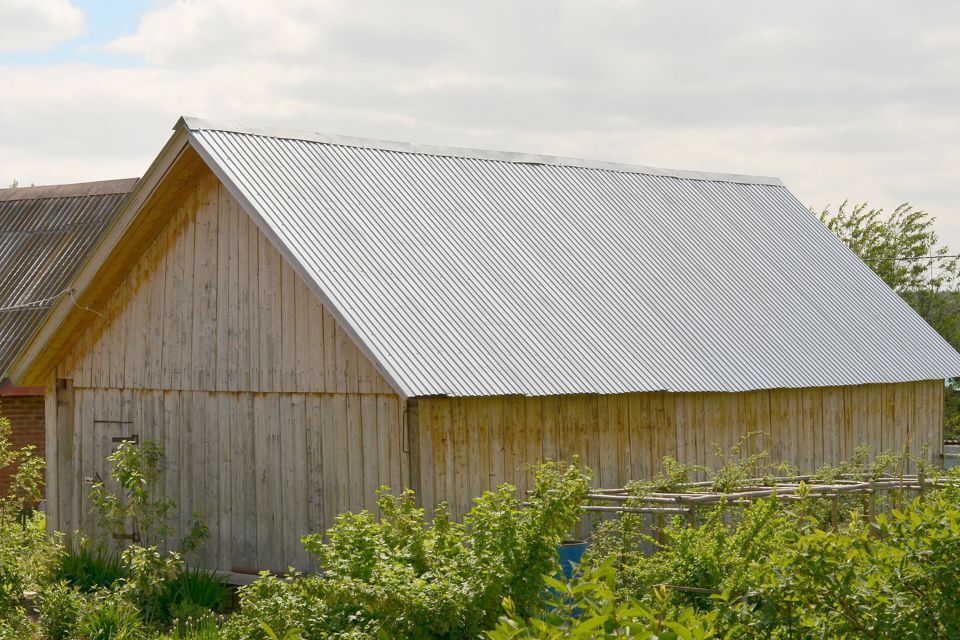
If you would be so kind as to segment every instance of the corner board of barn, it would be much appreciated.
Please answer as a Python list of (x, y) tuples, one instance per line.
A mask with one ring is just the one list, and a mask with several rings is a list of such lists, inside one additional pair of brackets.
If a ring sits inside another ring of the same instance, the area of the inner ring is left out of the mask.
[(403, 400), (222, 184), (196, 157), (173, 194), (144, 208), (163, 223), (125, 239), (137, 258), (108, 274), (110, 291), (96, 313), (88, 313), (47, 376), (48, 525), (58, 530), (96, 532), (87, 494), (92, 481), (109, 477), (107, 458), (119, 440), (132, 437), (159, 442), (166, 452), (165, 493), (178, 504), (180, 534), (190, 526), (192, 511), (202, 513), (212, 533), (198, 560), (209, 567), (236, 572), (314, 568), (299, 539), (306, 533), (325, 530), (343, 510), (373, 509), (379, 486), (416, 488), (425, 508), (446, 500), (456, 518), (462, 516), (482, 491), (510, 481), (522, 492), (528, 488), (524, 464), (540, 460), (578, 457), (595, 471), (595, 484), (612, 487), (655, 474), (664, 455), (707, 466), (716, 462), (713, 444), (728, 448), (749, 432), (762, 432), (749, 446), (805, 469), (848, 458), (859, 443), (880, 450), (899, 450), (904, 444), (935, 459), (941, 454), (943, 382), (939, 380), (896, 384), (731, 393), (647, 393), (532, 397), (430, 398)]

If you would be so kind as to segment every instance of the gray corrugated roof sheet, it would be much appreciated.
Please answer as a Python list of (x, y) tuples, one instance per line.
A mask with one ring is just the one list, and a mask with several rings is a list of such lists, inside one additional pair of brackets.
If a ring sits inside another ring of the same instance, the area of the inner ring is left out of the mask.
[(137, 180), (129, 179), (64, 185), (0, 189), (0, 374), (5, 374), (12, 361), (40, 325), (49, 308), (67, 288), (78, 269), (114, 219), (121, 203)]
[(184, 119), (193, 146), (255, 217), (317, 292), (325, 298), (380, 367), (405, 395), (535, 395), (645, 391), (739, 391), (764, 388), (828, 386), (943, 378), (960, 374), (960, 355), (805, 209), (777, 179), (670, 171), (550, 157), (423, 147), (308, 134), (247, 129)]

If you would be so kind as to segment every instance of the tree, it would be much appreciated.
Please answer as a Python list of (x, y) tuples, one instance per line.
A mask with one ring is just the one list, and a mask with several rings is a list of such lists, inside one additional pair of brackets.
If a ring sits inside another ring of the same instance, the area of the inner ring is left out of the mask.
[(834, 213), (827, 207), (819, 215), (820, 220), (882, 278), (895, 291), (901, 294), (922, 291), (940, 291), (955, 285), (960, 275), (960, 260), (951, 255), (948, 247), (940, 244), (933, 226), (935, 219), (926, 212), (914, 208), (908, 203), (901, 204), (892, 212), (886, 215), (883, 209), (871, 209), (866, 202), (848, 208), (846, 200)]
[[(935, 220), (930, 214), (904, 203), (888, 214), (881, 208), (870, 208), (866, 202), (849, 207), (847, 200), (833, 212), (827, 207), (817, 214), (826, 227), (851, 249), (956, 349), (960, 350), (960, 293), (956, 290), (960, 279), (960, 261), (946, 245), (942, 245), (933, 227)], [(945, 436), (949, 438), (960, 437), (960, 380), (954, 379), (947, 382), (945, 418)]]

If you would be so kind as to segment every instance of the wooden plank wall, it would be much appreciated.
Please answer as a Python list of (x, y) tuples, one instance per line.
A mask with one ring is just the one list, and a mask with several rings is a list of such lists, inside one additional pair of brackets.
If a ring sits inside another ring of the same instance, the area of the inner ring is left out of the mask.
[[(167, 453), (165, 493), (179, 504), (176, 540), (188, 530), (192, 512), (202, 512), (211, 530), (211, 539), (195, 559), (208, 566), (232, 571), (284, 570), (291, 565), (304, 570), (314, 567), (299, 541), (303, 534), (326, 530), (340, 512), (375, 508), (375, 492), (380, 485), (402, 486), (400, 427), (400, 403), (392, 396), (349, 396), (341, 394), (259, 393), (74, 388), (73, 392), (74, 454), (68, 465), (58, 465), (61, 474), (70, 473), (59, 498), (57, 526), (67, 531), (97, 532), (87, 495), (90, 477), (108, 477), (107, 457), (112, 451), (111, 438), (135, 434), (162, 444)], [(353, 428), (359, 439), (376, 443), (368, 449), (352, 446)], [(355, 413), (355, 424), (342, 417)]]
[(715, 445), (726, 451), (737, 444), (746, 433), (761, 432), (749, 439), (742, 455), (764, 450), (770, 462), (786, 462), (807, 470), (849, 459), (858, 445), (867, 444), (875, 451), (898, 451), (909, 442), (911, 454), (939, 463), (942, 444), (943, 382), (937, 380), (911, 383), (729, 393), (650, 393), (529, 397), (453, 398), (419, 398), (409, 412), (414, 483), (428, 509), (446, 500), (457, 518), (470, 508), (472, 498), (504, 481), (515, 485), (521, 493), (530, 487), (523, 465), (546, 459), (569, 460), (575, 455), (594, 470), (594, 485), (613, 489), (631, 480), (648, 479), (659, 471), (664, 456), (716, 468), (719, 462)]
[(298, 540), (305, 533), (327, 529), (339, 512), (373, 507), (379, 485), (398, 487), (409, 485), (400, 398), (212, 174), (202, 174), (171, 213), (171, 220), (98, 315), (90, 314), (91, 322), (49, 378), (47, 406), (48, 436), (56, 434), (48, 454), (52, 487), (49, 526), (63, 530), (95, 531), (87, 497), (88, 478), (107, 478), (111, 437), (133, 434), (163, 443), (167, 455), (166, 492), (179, 504), (178, 537), (184, 533), (193, 510), (204, 514), (213, 537), (197, 559), (207, 566), (228, 570), (312, 568)]
[(74, 387), (224, 391), (315, 392), (361, 394), (396, 394), (307, 286), (211, 172), (205, 170), (171, 214), (171, 220), (102, 310), (90, 315), (90, 323), (57, 368), (57, 378), (73, 380)]

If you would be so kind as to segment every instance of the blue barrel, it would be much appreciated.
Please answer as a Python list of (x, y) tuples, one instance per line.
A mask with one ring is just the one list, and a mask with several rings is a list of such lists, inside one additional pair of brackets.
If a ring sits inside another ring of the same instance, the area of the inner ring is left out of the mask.
[(586, 549), (586, 542), (574, 541), (563, 541), (558, 548), (559, 560), (560, 566), (566, 579), (569, 580), (573, 577), (574, 564), (579, 565)]

